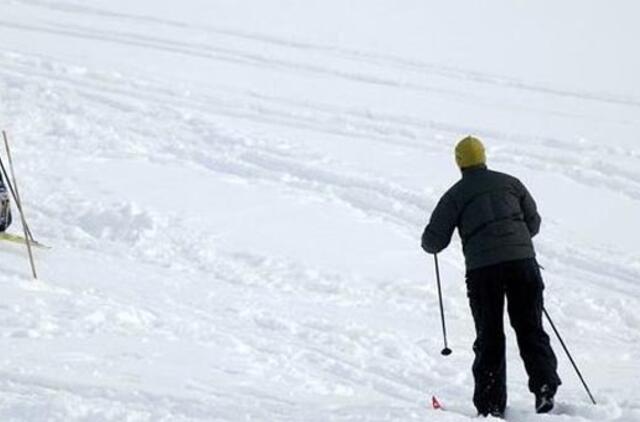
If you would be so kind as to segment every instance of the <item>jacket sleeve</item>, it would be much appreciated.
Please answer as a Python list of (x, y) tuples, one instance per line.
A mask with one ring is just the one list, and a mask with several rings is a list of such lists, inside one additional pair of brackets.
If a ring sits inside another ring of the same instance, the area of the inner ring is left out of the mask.
[(535, 202), (533, 198), (529, 192), (524, 185), (520, 182), (518, 182), (520, 190), (521, 190), (520, 203), (524, 216), (524, 218), (532, 238), (539, 233), (541, 222), (541, 218), (537, 211), (537, 207)]
[(431, 216), (430, 221), (423, 233), (422, 238), (422, 248), (428, 253), (436, 254), (446, 248), (449, 244), (458, 220), (458, 209), (454, 200), (446, 193), (438, 203)]

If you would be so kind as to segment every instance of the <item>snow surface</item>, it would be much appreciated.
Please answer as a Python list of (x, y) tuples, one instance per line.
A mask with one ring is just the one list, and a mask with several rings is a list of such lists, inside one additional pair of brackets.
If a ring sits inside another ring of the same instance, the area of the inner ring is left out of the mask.
[[(442, 257), (445, 303), (452, 355), (442, 358), (440, 325), (432, 262), (418, 247), (421, 231), (436, 200), (459, 177), (450, 150), (458, 138), (471, 132), (487, 140), (491, 167), (519, 175), (537, 198), (545, 223), (536, 244), (545, 272), (547, 305), (600, 404), (593, 407), (554, 337), (563, 383), (553, 415), (536, 416), (513, 338), (509, 334), (509, 421), (640, 421), (640, 285), (640, 105), (639, 4), (633, 1), (508, 1), (324, 0), (185, 0), (178, 2), (107, 0), (0, 0), (0, 126), (9, 131), (26, 213), (36, 237), (54, 248), (36, 253), (41, 280), (31, 281), (23, 247), (0, 244), (0, 421), (466, 421), (473, 417), (471, 372), (473, 329), (465, 293), (463, 263), (457, 240)], [(433, 394), (451, 411), (435, 411), (428, 406)]]

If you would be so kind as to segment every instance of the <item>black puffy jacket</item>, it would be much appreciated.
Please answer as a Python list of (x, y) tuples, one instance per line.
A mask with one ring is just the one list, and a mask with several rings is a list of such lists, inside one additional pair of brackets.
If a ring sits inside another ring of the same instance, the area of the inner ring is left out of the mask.
[(454, 230), (457, 226), (462, 242), (467, 271), (507, 261), (536, 257), (531, 238), (539, 232), (541, 219), (537, 212), (535, 202), (523, 184), (516, 178), (506, 174), (489, 170), (484, 165), (463, 170), (462, 179), (446, 192), (437, 205), (422, 236), (422, 248), (429, 253), (438, 253), (449, 245)]

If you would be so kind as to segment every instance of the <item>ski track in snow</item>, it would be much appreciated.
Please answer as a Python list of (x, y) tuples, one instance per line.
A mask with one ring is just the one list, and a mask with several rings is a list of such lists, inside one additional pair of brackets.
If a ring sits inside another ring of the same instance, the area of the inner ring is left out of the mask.
[[(574, 142), (551, 138), (537, 138), (530, 136), (502, 132), (476, 127), (458, 126), (436, 121), (423, 121), (408, 117), (376, 114), (369, 112), (308, 103), (299, 103), (263, 96), (249, 92), (237, 94), (243, 97), (237, 101), (219, 100), (214, 97), (180, 93), (165, 88), (151, 87), (141, 82), (130, 84), (109, 74), (94, 75), (86, 82), (73, 75), (87, 70), (64, 67), (55, 73), (38, 71), (32, 68), (55, 67), (56, 63), (47, 62), (41, 63), (37, 59), (17, 66), (11, 62), (2, 64), (7, 69), (15, 68), (16, 72), (40, 73), (43, 78), (72, 84), (72, 89), (90, 100), (110, 104), (118, 111), (130, 110), (135, 106), (127, 103), (126, 99), (115, 100), (112, 96), (119, 93), (136, 100), (134, 104), (143, 98), (148, 102), (163, 105), (173, 103), (191, 110), (318, 131), (330, 134), (362, 138), (420, 150), (431, 148), (442, 148), (442, 143), (428, 140), (434, 134), (475, 133), (500, 141), (509, 141), (509, 145), (498, 152), (494, 158), (500, 163), (508, 162), (511, 157), (521, 157), (517, 163), (531, 169), (558, 172), (580, 183), (605, 187), (615, 192), (624, 194), (636, 200), (640, 199), (640, 172), (608, 164), (620, 157), (632, 158), (634, 163), (640, 162), (640, 151), (612, 147), (585, 142), (577, 149)], [(79, 85), (87, 88), (84, 94)], [(549, 156), (556, 158), (550, 163)]]
[[(384, 317), (420, 323), (425, 314), (436, 319), (437, 296), (425, 280), (354, 280), (355, 275), (310, 268), (286, 258), (220, 250), (214, 233), (206, 231), (184, 238), (197, 223), (193, 217), (163, 214), (161, 209), (143, 208), (127, 197), (117, 204), (85, 197), (80, 183), (51, 168), (49, 157), (67, 156), (70, 161), (130, 159), (159, 164), (174, 163), (253, 184), (273, 186), (299, 196), (340, 203), (370, 220), (379, 221), (415, 243), (439, 192), (414, 190), (390, 178), (358, 169), (318, 147), (307, 148), (284, 136), (259, 135), (234, 129), (220, 118), (257, 122), (268, 127), (302, 130), (339, 138), (341, 142), (368, 141), (409, 154), (449, 153), (449, 144), (440, 141), (462, 132), (474, 132), (498, 142), (502, 146), (493, 158), (497, 164), (517, 164), (534, 171), (557, 173), (579, 184), (601, 188), (635, 202), (640, 200), (640, 150), (585, 141), (578, 150), (573, 140), (504, 132), (494, 128), (467, 127), (439, 121), (238, 90), (197, 92), (188, 86), (175, 88), (165, 80), (145, 79), (5, 50), (0, 52), (0, 91), (14, 128), (29, 127), (15, 155), (34, 156), (33, 162), (21, 164), (29, 198), (40, 198), (28, 208), (33, 225), (56, 249), (52, 254), (76, 251), (91, 265), (113, 267), (114, 280), (122, 280), (122, 292), (105, 280), (86, 286), (81, 271), (65, 275), (64, 287), (55, 287), (57, 280), (32, 286), (9, 266), (1, 288), (13, 298), (0, 306), (5, 345), (11, 348), (2, 367), (0, 415), (3, 420), (221, 420), (387, 421), (426, 420), (436, 415), (425, 410), (427, 387), (438, 384), (451, 397), (468, 397), (471, 379), (466, 366), (472, 353), (459, 347), (452, 364), (444, 364), (433, 352), (439, 348), (438, 338), (418, 339), (391, 326), (383, 330), (367, 327), (367, 318), (379, 311)], [(251, 66), (339, 79), (353, 83), (417, 91), (491, 106), (492, 99), (466, 96), (464, 90), (443, 88), (388, 77), (378, 69), (428, 73), (454, 81), (502, 87), (542, 95), (634, 108), (640, 106), (636, 99), (538, 86), (507, 78), (387, 56), (212, 27), (191, 27), (181, 22), (117, 13), (73, 4), (36, 1), (15, 2), (77, 14), (201, 30), (302, 53), (296, 61), (258, 53), (259, 46), (245, 51), (71, 25), (35, 25), (0, 21), (5, 28), (104, 41)], [(608, 337), (632, 350), (629, 359), (638, 359), (638, 306), (640, 269), (636, 256), (620, 256), (592, 245), (545, 239), (537, 244), (559, 294), (549, 301), (564, 332), (599, 342)], [(119, 339), (137, 335), (145, 340), (139, 350), (119, 354), (82, 352), (69, 361), (71, 381), (58, 380), (53, 371), (34, 368), (13, 366), (20, 349), (13, 343), (35, 338), (46, 340), (58, 354), (75, 338), (89, 340), (97, 336)], [(179, 341), (193, 346), (193, 352), (228, 360), (229, 366), (211, 361), (187, 363), (192, 372), (175, 391), (156, 391), (152, 381), (119, 365), (128, 358), (141, 367), (163, 364), (162, 358), (143, 353)], [(601, 391), (603, 405), (597, 409), (560, 403), (557, 414), (564, 420), (639, 420), (638, 403), (616, 403), (614, 391)], [(453, 327), (470, 332), (467, 305), (447, 296), (445, 304)], [(362, 64), (361, 72), (346, 71), (303, 59), (308, 51)], [(517, 410), (529, 398), (523, 386), (512, 388), (516, 406), (509, 410), (508, 420), (538, 420)], [(93, 383), (74, 378), (83, 368), (95, 371), (105, 365), (123, 385), (98, 372)], [(446, 413), (446, 421), (465, 420), (473, 413), (469, 403), (453, 401), (462, 414)], [(355, 315), (352, 322), (302, 312), (307, 307), (317, 307), (332, 315)], [(572, 386), (566, 396), (581, 401), (579, 386)], [(632, 164), (623, 167), (607, 164), (622, 156)], [(584, 283), (580, 288), (560, 282), (577, 279)], [(460, 268), (454, 257), (444, 257), (452, 268)], [(287, 395), (287, 385), (304, 387)], [(459, 293), (465, 287), (451, 283), (450, 289)], [(613, 293), (598, 297), (602, 285)], [(216, 371), (227, 372), (218, 386)], [(617, 332), (602, 333), (603, 327), (615, 327)], [(158, 287), (152, 295), (147, 290), (150, 283)], [(374, 397), (372, 401), (356, 404), (364, 397)], [(51, 190), (57, 184), (65, 193)], [(267, 379), (274, 385), (260, 386)]]
[[(412, 60), (387, 54), (379, 54), (333, 46), (280, 38), (268, 35), (213, 26), (192, 24), (175, 20), (139, 15), (115, 12), (109, 10), (77, 4), (63, 4), (37, 0), (19, 0), (18, 3), (84, 16), (91, 16), (124, 20), (138, 23), (204, 31), (209, 33), (292, 49), (300, 50), (304, 52), (313, 51), (343, 57), (347, 59), (378, 64), (387, 67), (396, 67), (401, 69), (432, 73), (452, 79), (468, 80), (478, 83), (508, 87), (545, 94), (579, 99), (613, 103), (627, 106), (640, 107), (640, 102), (636, 99), (592, 92), (582, 92), (565, 90), (539, 85), (534, 85), (506, 77)], [(23, 29), (46, 31), (51, 29), (42, 29), (21, 25)], [(134, 36), (133, 42), (139, 42), (145, 38), (138, 35)], [(194, 44), (180, 44), (193, 50)], [(4, 21), (3, 25), (13, 25)], [(78, 35), (69, 31), (68, 35)], [(79, 35), (86, 36), (91, 34), (84, 33)], [(207, 50), (210, 46), (205, 46), (203, 50)]]

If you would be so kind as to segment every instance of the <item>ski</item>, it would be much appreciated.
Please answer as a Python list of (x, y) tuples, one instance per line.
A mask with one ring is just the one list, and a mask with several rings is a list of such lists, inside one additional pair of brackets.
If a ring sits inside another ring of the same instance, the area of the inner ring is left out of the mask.
[[(26, 240), (23, 236), (2, 232), (0, 235), (0, 240), (11, 242), (13, 243), (26, 244)], [(34, 240), (31, 240), (31, 245), (37, 248), (44, 249), (50, 249), (52, 248)]]

